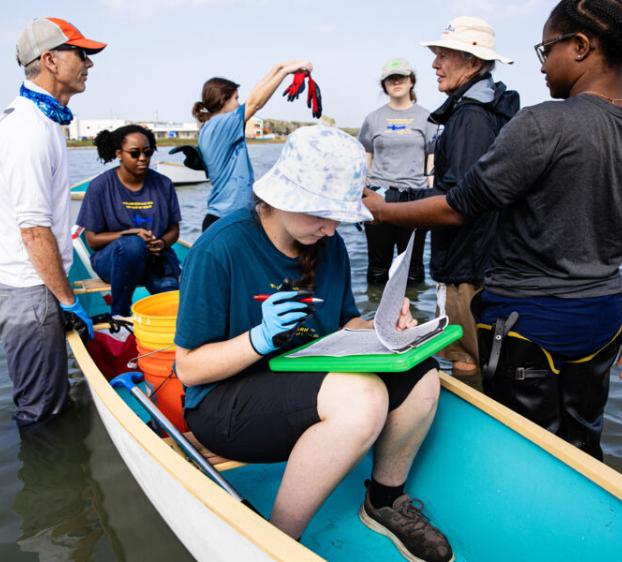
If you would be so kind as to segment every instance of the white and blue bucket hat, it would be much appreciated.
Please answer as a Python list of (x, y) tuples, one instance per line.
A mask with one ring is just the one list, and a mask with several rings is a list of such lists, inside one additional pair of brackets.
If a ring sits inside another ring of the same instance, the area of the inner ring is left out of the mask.
[(359, 222), (373, 220), (372, 215), (362, 203), (362, 196), (367, 172), (366, 155), (363, 147), (355, 138), (336, 128), (322, 125), (301, 127), (289, 135), (277, 162), (266, 174), (254, 183), (253, 188), (255, 195), (274, 208), (290, 212), (298, 212), (342, 222)]

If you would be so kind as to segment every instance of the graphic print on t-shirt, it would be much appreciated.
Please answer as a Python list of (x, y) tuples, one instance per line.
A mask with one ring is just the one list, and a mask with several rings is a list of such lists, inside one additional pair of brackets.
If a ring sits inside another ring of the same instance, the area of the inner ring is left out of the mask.
[(386, 118), (386, 128), (384, 132), (386, 134), (391, 134), (406, 135), (413, 134), (414, 130), (410, 126), (413, 122), (415, 118)]
[(142, 228), (147, 230), (151, 230), (153, 223), (153, 209), (155, 204), (153, 200), (149, 200), (147, 201), (122, 201), (123, 205), (130, 213), (132, 222), (135, 228)]

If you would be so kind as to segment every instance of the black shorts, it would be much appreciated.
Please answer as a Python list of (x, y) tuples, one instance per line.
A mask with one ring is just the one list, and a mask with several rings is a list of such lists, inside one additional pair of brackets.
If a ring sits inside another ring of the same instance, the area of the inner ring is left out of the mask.
[[(285, 461), (299, 438), (310, 426), (320, 421), (317, 410), (317, 397), (326, 373), (298, 372), (274, 372), (261, 368), (248, 371), (218, 384), (196, 408), (186, 411), (185, 416), (188, 426), (199, 441), (211, 451), (223, 457), (249, 463)], [(378, 375), (386, 385), (389, 396), (389, 412), (399, 407), (419, 380), (430, 370), (438, 367), (436, 360), (430, 358), (407, 372), (399, 373), (382, 373)]]

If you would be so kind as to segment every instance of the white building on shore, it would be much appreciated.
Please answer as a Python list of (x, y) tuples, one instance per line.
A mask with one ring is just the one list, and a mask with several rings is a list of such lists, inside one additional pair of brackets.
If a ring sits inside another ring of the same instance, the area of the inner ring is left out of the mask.
[(145, 121), (133, 121), (118, 119), (81, 119), (75, 118), (66, 129), (69, 140), (85, 140), (92, 139), (100, 132), (106, 129), (111, 130), (134, 123), (141, 125), (152, 130), (157, 139), (171, 138), (190, 139), (195, 139), (198, 134), (199, 128), (196, 122), (179, 123), (175, 122)]
[(82, 119), (74, 118), (67, 128), (68, 138), (71, 140), (81, 140), (92, 139), (100, 132), (105, 129), (112, 130), (130, 123), (130, 121), (118, 119)]

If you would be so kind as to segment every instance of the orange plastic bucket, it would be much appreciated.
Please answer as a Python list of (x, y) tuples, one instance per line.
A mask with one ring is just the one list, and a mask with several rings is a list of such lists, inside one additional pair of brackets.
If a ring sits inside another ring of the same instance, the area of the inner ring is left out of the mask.
[(170, 291), (149, 296), (138, 301), (132, 306), (132, 312), (135, 336), (138, 342), (146, 348), (157, 349), (173, 344), (177, 315), (179, 304), (179, 291)]
[(147, 348), (137, 342), (139, 356), (138, 365), (144, 376), (146, 381), (154, 386), (156, 404), (162, 412), (173, 424), (176, 428), (183, 432), (188, 430), (183, 415), (183, 403), (184, 391), (183, 386), (173, 371), (173, 365), (175, 357), (175, 349), (158, 351)]

